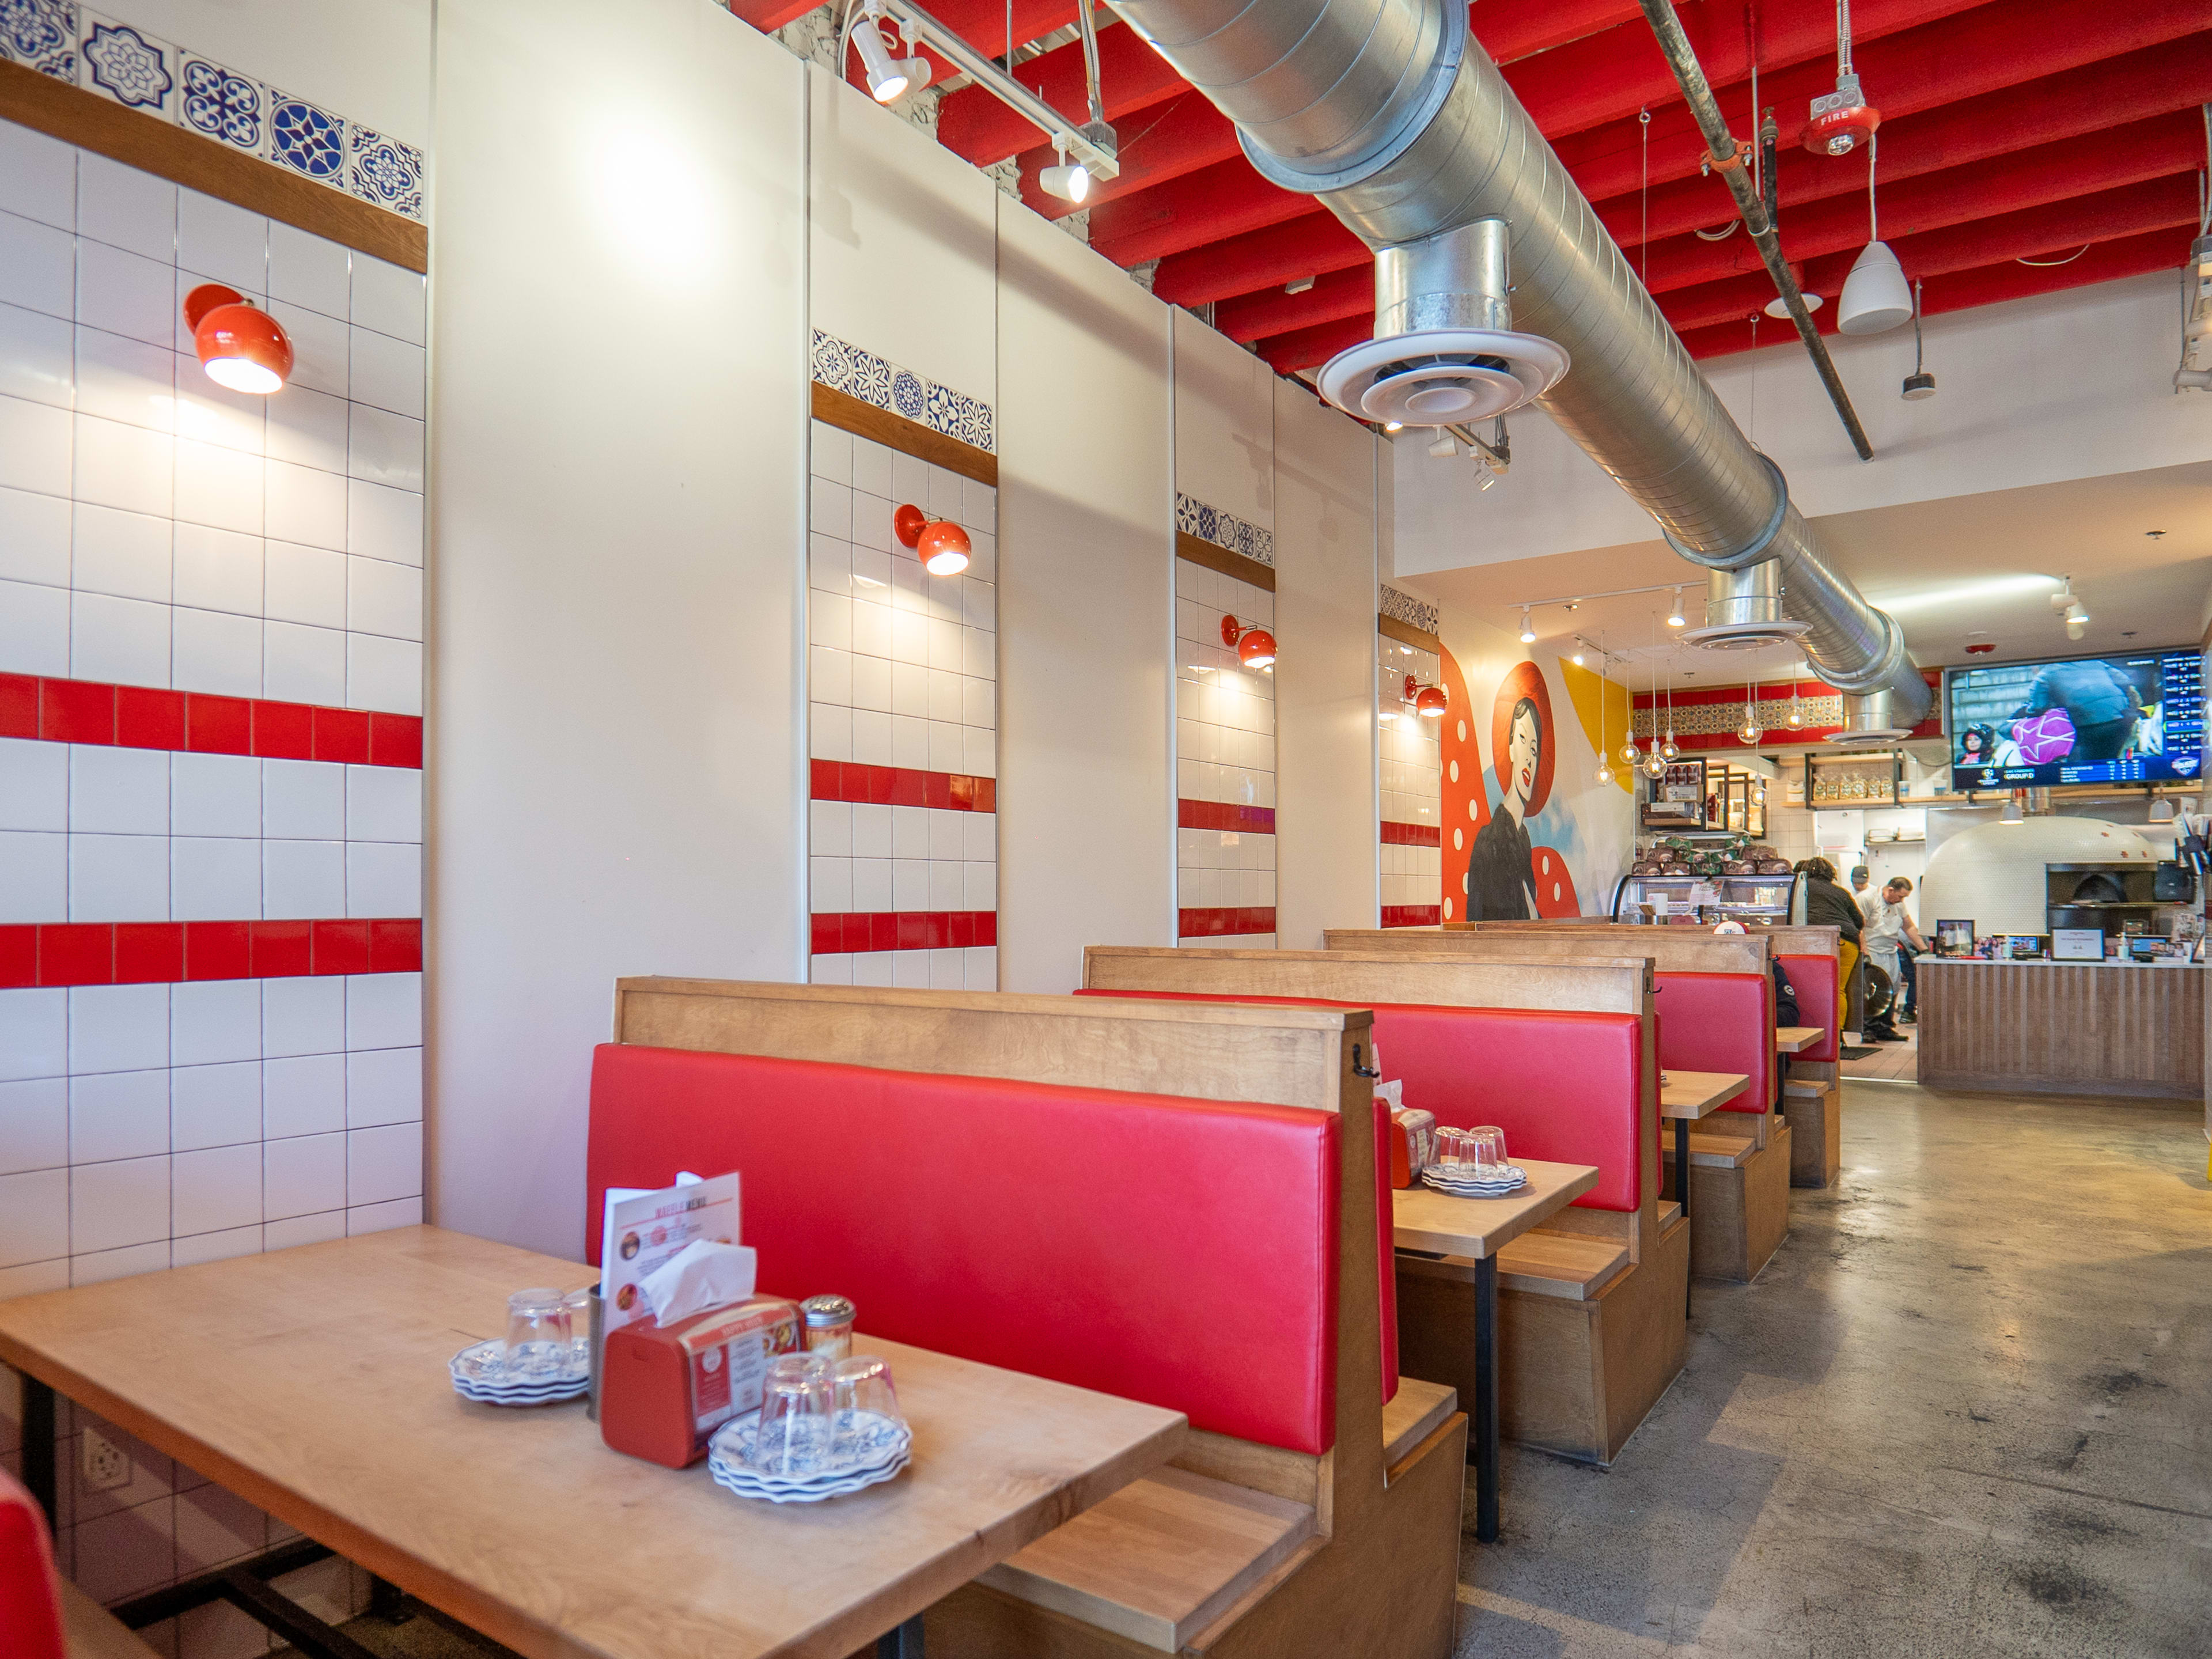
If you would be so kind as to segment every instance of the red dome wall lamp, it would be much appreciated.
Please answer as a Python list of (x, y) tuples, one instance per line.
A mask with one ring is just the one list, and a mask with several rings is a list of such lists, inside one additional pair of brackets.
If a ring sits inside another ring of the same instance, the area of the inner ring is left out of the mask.
[(921, 507), (909, 503), (898, 506), (894, 513), (893, 531), (902, 544), (916, 550), (926, 568), (933, 574), (948, 576), (960, 574), (969, 566), (973, 547), (966, 531), (950, 520), (933, 520)]
[(1232, 614), (1224, 614), (1220, 632), (1224, 645), (1236, 650), (1243, 665), (1248, 668), (1264, 670), (1272, 667), (1276, 659), (1276, 641), (1272, 633), (1260, 627), (1244, 625)]
[(295, 364), (294, 347), (281, 324), (228, 286), (205, 283), (191, 290), (183, 304), (183, 315), (193, 335), (196, 353), (210, 379), (230, 390), (253, 394), (271, 394), (285, 385)]
[(1417, 714), (1422, 718), (1440, 720), (1449, 709), (1449, 696), (1444, 688), (1439, 685), (1422, 685), (1414, 676), (1407, 675), (1405, 679), (1404, 700), (1413, 705)]

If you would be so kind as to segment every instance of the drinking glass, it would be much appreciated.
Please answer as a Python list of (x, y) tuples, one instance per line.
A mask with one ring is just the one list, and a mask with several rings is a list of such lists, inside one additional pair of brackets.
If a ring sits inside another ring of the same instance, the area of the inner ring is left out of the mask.
[(1435, 1132), (1433, 1161), (1441, 1179), (1456, 1179), (1461, 1176), (1466, 1132), (1455, 1127), (1439, 1126)]
[(1468, 1146), (1466, 1156), (1472, 1174), (1486, 1177), (1500, 1176), (1508, 1162), (1503, 1128), (1492, 1126), (1482, 1126), (1468, 1132)]
[(803, 1353), (781, 1356), (770, 1364), (764, 1383), (763, 1401), (750, 1464), (760, 1471), (780, 1475), (801, 1476), (813, 1474), (830, 1461), (832, 1449), (835, 1389), (830, 1364), (817, 1356)]
[(877, 1355), (859, 1355), (836, 1363), (833, 1369), (836, 1450), (840, 1462), (871, 1459), (886, 1448), (904, 1425), (888, 1362)]
[(508, 1324), (502, 1348), (503, 1360), (510, 1378), (541, 1379), (565, 1370), (568, 1365), (572, 1332), (570, 1310), (562, 1293), (557, 1288), (532, 1288), (514, 1292), (508, 1298)]
[(587, 1375), (592, 1365), (591, 1307), (595, 1287), (587, 1286), (569, 1292), (562, 1300), (569, 1318), (569, 1349), (565, 1369), (573, 1375)]

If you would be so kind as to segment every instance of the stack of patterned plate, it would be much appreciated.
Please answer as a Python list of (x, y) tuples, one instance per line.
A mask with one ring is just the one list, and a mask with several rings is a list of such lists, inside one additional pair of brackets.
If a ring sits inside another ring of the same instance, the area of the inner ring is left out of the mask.
[(1516, 1191), (1527, 1184), (1526, 1172), (1516, 1165), (1488, 1166), (1488, 1172), (1480, 1177), (1447, 1172), (1442, 1164), (1431, 1164), (1421, 1170), (1424, 1185), (1454, 1196), (1468, 1197), (1499, 1196)]
[[(453, 1356), (448, 1366), (455, 1390), (466, 1398), (483, 1403), (507, 1405), (530, 1405), (568, 1401), (584, 1396), (589, 1390), (588, 1358), (556, 1370), (521, 1376), (510, 1371), (504, 1361), (502, 1342), (492, 1340), (473, 1345)], [(581, 1345), (574, 1345), (572, 1352), (582, 1353)]]
[(905, 1423), (872, 1413), (842, 1412), (836, 1421), (837, 1450), (833, 1459), (814, 1459), (804, 1472), (771, 1473), (750, 1464), (758, 1430), (757, 1412), (733, 1420), (718, 1431), (710, 1445), (709, 1470), (716, 1482), (738, 1495), (777, 1503), (811, 1503), (855, 1492), (895, 1477), (909, 1462), (911, 1431)]

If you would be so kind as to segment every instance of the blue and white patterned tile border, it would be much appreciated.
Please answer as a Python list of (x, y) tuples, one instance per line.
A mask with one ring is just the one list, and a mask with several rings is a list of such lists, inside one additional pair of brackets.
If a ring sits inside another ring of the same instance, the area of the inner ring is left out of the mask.
[(1273, 532), (1233, 516), (1179, 490), (1176, 495), (1176, 520), (1178, 530), (1270, 567), (1273, 566)]
[(1379, 592), (1379, 610), (1382, 615), (1433, 635), (1438, 631), (1439, 611), (1435, 605), (1419, 599), (1387, 585), (1381, 585)]
[(814, 381), (982, 450), (995, 453), (995, 418), (991, 405), (899, 367), (878, 356), (817, 329), (811, 331), (811, 374)]
[(154, 118), (167, 121), (416, 222), (424, 222), (424, 158), (422, 151), (158, 37), (70, 0), (0, 0), (0, 58), (73, 84)]

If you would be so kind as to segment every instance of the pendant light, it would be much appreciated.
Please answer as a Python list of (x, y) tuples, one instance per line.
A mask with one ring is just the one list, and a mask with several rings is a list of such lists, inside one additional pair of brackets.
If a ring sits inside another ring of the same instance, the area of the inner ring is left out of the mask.
[(1922, 325), (1923, 297), (1921, 283), (1916, 279), (1912, 289), (1914, 304), (1913, 324), (1916, 358), (1914, 371), (1902, 381), (1900, 395), (1904, 400), (1913, 401), (1923, 400), (1935, 395), (1936, 388), (1936, 377), (1925, 370)]
[(1809, 665), (1801, 661), (1800, 670), (1793, 674), (1790, 702), (1785, 719), (1785, 726), (1793, 731), (1801, 730), (1804, 723), (1801, 703), (1799, 679)]
[(1838, 327), (1844, 334), (1856, 336), (1882, 332), (1903, 325), (1916, 314), (1913, 296), (1896, 256), (1880, 238), (1875, 199), (1875, 180), (1879, 139), (1869, 140), (1869, 242), (1859, 255), (1845, 282), (1839, 302)]
[(1608, 785), (1613, 779), (1608, 763), (1607, 746), (1608, 742), (1607, 696), (1607, 684), (1605, 677), (1606, 656), (1603, 649), (1601, 635), (1598, 648), (1600, 679), (1601, 737), (1597, 748), (1597, 763), (1593, 780), (1601, 786)]
[(1663, 776), (1666, 768), (1666, 760), (1662, 752), (1662, 745), (1658, 732), (1659, 721), (1658, 671), (1658, 653), (1655, 646), (1651, 668), (1651, 700), (1653, 738), (1645, 763), (1646, 775), (1656, 782)]
[(1738, 741), (1747, 746), (1755, 746), (1764, 735), (1757, 717), (1758, 681), (1754, 678), (1749, 686), (1743, 721), (1735, 733)]

